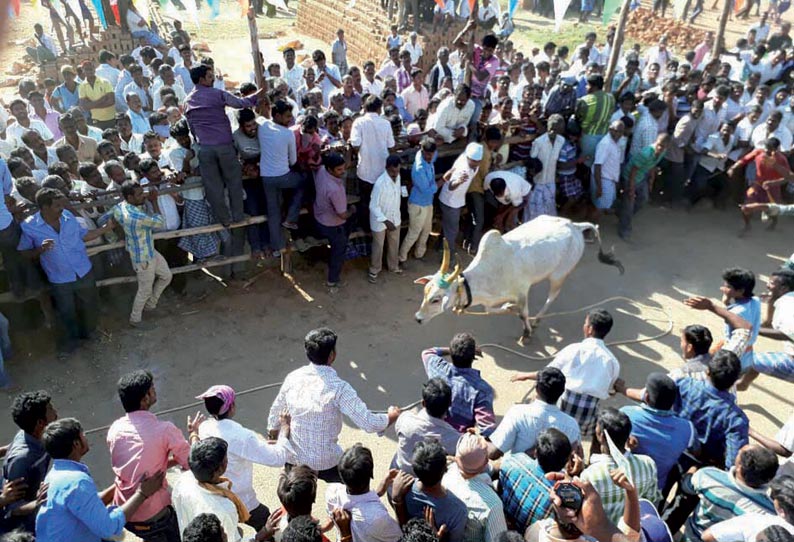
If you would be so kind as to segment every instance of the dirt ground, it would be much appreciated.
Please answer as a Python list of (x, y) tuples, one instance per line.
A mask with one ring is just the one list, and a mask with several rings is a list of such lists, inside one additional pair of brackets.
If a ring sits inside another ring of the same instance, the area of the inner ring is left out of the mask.
[[(52, 335), (42, 327), (33, 302), (10, 314), (16, 356), (6, 367), (22, 389), (49, 389), (61, 416), (77, 416), (88, 430), (104, 427), (123, 414), (114, 388), (119, 375), (144, 367), (156, 374), (159, 399), (156, 411), (187, 405), (208, 386), (225, 382), (239, 391), (282, 380), (287, 373), (305, 362), (301, 339), (310, 328), (329, 325), (341, 335), (336, 369), (374, 410), (417, 401), (424, 376), (419, 355), (424, 347), (446, 344), (455, 332), (469, 330), (483, 343), (500, 344), (533, 355), (553, 354), (563, 346), (581, 339), (582, 314), (546, 319), (523, 350), (514, 344), (521, 328), (516, 318), (443, 315), (420, 327), (412, 318), (421, 300), (421, 289), (411, 279), (434, 272), (436, 264), (413, 262), (405, 276), (384, 276), (377, 286), (366, 283), (364, 260), (346, 263), (343, 289), (331, 296), (324, 286), (324, 266), (297, 258), (293, 284), (272, 268), (248, 289), (231, 289), (201, 273), (191, 273), (187, 298), (166, 294), (154, 332), (140, 333), (123, 326), (134, 289), (128, 287), (103, 290), (102, 337), (65, 362), (56, 361), (51, 349)], [(649, 372), (669, 369), (680, 364), (678, 331), (689, 323), (707, 323), (716, 337), (722, 336), (722, 324), (714, 317), (685, 308), (680, 301), (691, 293), (718, 297), (721, 269), (734, 265), (749, 267), (759, 274), (759, 293), (767, 274), (793, 251), (791, 220), (782, 220), (776, 232), (766, 232), (757, 224), (751, 236), (738, 240), (739, 213), (700, 209), (690, 212), (648, 207), (637, 216), (633, 244), (616, 239), (614, 218), (605, 218), (601, 231), (606, 245), (613, 244), (627, 271), (624, 276), (596, 261), (595, 247), (590, 246), (550, 311), (568, 311), (614, 296), (625, 296), (667, 312), (673, 320), (673, 333), (659, 340), (616, 347), (623, 379), (640, 386)], [(756, 428), (771, 435), (791, 414), (790, 384), (762, 376), (739, 400)], [(512, 372), (541, 369), (545, 362), (531, 361), (488, 347), (484, 358), (476, 364), (497, 391), (495, 410), (500, 418), (511, 404), (524, 400), (529, 387), (508, 383)], [(209, 40), (217, 64), (234, 79), (248, 77), (247, 41), (241, 20), (222, 17), (212, 32), (223, 32), (224, 40)], [(658, 334), (669, 325), (660, 310), (647, 310), (623, 302), (608, 305), (617, 319), (610, 340), (634, 339)], [(392, 429), (382, 439), (350, 427), (347, 422), (340, 438), (343, 447), (360, 441), (371, 447), (376, 459), (376, 479), (385, 474), (396, 443)], [(271, 389), (238, 398), (238, 422), (265, 433), (268, 410), (277, 390)], [(112, 482), (103, 430), (88, 435), (92, 450), (85, 459), (100, 487)], [(260, 500), (274, 508), (277, 469), (256, 468), (255, 475)], [(19, 50), (12, 42), (27, 34), (32, 14), (13, 22), (1, 67)], [(261, 20), (262, 32), (285, 28), (293, 38), (289, 19)], [(0, 438), (10, 440), (16, 429), (8, 415), (0, 417)], [(282, 38), (261, 40), (266, 60), (272, 59)], [(164, 417), (182, 428), (193, 407)], [(546, 296), (545, 284), (532, 291), (533, 307), (538, 310)], [(325, 483), (320, 482), (316, 515), (323, 517)], [(759, 350), (777, 348), (773, 342), (762, 338), (758, 343)], [(521, 11), (519, 29), (531, 23), (531, 16)], [(307, 49), (323, 45), (317, 40), (303, 39)], [(612, 398), (605, 405), (624, 405), (624, 398)], [(700, 19), (708, 25), (713, 18), (709, 12)], [(8, 406), (11, 397), (0, 395), (0, 401)]]
[[(471, 330), (481, 343), (497, 343), (534, 355), (550, 354), (581, 338), (582, 314), (546, 319), (525, 349), (514, 344), (521, 328), (516, 318), (443, 315), (422, 326), (412, 319), (421, 299), (421, 290), (411, 279), (435, 271), (435, 264), (414, 262), (405, 276), (385, 276), (376, 287), (366, 282), (364, 260), (346, 264), (344, 288), (333, 296), (323, 287), (324, 266), (299, 261), (295, 270), (295, 286), (273, 268), (247, 290), (226, 289), (218, 283), (192, 274), (189, 299), (165, 298), (166, 312), (156, 317), (157, 329), (146, 334), (124, 328), (123, 317), (131, 292), (113, 291), (118, 308), (102, 320), (105, 333), (101, 341), (88, 346), (67, 362), (57, 362), (53, 356), (27, 357), (22, 349), (7, 367), (23, 389), (48, 388), (61, 415), (78, 417), (87, 429), (105, 426), (123, 414), (113, 387), (121, 373), (144, 367), (156, 374), (159, 400), (155, 410), (164, 410), (193, 402), (196, 395), (214, 383), (227, 383), (239, 391), (280, 380), (291, 370), (305, 363), (301, 339), (310, 328), (330, 325), (340, 336), (336, 368), (374, 410), (417, 400), (424, 377), (419, 354), (424, 347), (446, 344), (455, 331)], [(791, 252), (792, 223), (783, 221), (776, 232), (765, 232), (758, 226), (748, 238), (736, 239), (737, 213), (700, 209), (690, 212), (648, 207), (638, 215), (632, 245), (616, 239), (614, 219), (606, 218), (601, 228), (606, 245), (616, 244), (616, 252), (627, 269), (624, 276), (596, 261), (595, 247), (589, 246), (551, 311), (571, 310), (613, 296), (625, 296), (668, 312), (673, 321), (673, 333), (659, 340), (614, 348), (621, 365), (621, 375), (631, 384), (641, 385), (649, 372), (669, 369), (680, 364), (678, 330), (689, 323), (707, 323), (718, 338), (722, 333), (721, 323), (713, 317), (687, 309), (680, 301), (689, 294), (719, 296), (720, 271), (730, 265), (747, 266), (759, 274), (760, 283)], [(756, 428), (771, 435), (791, 414), (790, 384), (762, 376), (739, 400)], [(488, 347), (486, 357), (476, 364), (496, 390), (496, 411), (501, 417), (509, 406), (525, 398), (528, 387), (508, 383), (512, 372), (541, 369), (545, 362), (531, 361)], [(655, 335), (667, 327), (666, 317), (658, 310), (643, 310), (623, 302), (609, 305), (617, 321), (609, 340), (633, 339)], [(345, 425), (340, 439), (343, 447), (360, 441), (373, 448), (379, 477), (385, 473), (396, 444), (392, 429), (382, 439)], [(265, 432), (267, 413), (276, 392), (274, 388), (238, 398), (239, 422)], [(85, 458), (100, 486), (112, 482), (103, 431), (88, 435), (92, 450)], [(256, 483), (261, 500), (274, 507), (277, 469), (256, 468)], [(15, 430), (9, 416), (0, 418), (0, 434), (10, 440)], [(48, 334), (29, 331), (20, 341), (49, 342)], [(191, 408), (165, 417), (182, 427)], [(539, 286), (531, 296), (537, 309), (545, 298), (546, 286)], [(760, 350), (775, 348), (773, 342), (762, 338), (757, 345)], [(317, 509), (320, 514), (325, 485), (321, 481)], [(618, 406), (625, 400), (615, 397), (604, 404)]]

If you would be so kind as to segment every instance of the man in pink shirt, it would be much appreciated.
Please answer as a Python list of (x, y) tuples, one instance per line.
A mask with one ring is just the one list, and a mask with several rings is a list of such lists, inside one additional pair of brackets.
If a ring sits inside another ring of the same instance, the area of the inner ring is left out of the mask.
[[(469, 141), (477, 141), (478, 124), (486, 94), (487, 88), (491, 79), (495, 74), (499, 66), (499, 60), (494, 53), (499, 40), (492, 34), (486, 34), (481, 41), (481, 45), (474, 45), (469, 61), (471, 66), (470, 77), (471, 98), (475, 105), (475, 110), (469, 122)], [(477, 19), (472, 17), (453, 41), (454, 46), (464, 45), (468, 48), (469, 44), (464, 41), (465, 36), (469, 34), (477, 25)]]
[[(181, 432), (174, 424), (159, 420), (150, 410), (157, 400), (153, 377), (149, 371), (139, 370), (123, 376), (118, 383), (118, 392), (123, 408), (127, 414), (114, 422), (109, 429), (107, 440), (111, 456), (111, 465), (115, 474), (114, 504), (120, 506), (134, 495), (139, 481), (144, 474), (165, 471), (169, 466), (178, 465), (187, 471), (190, 445)], [(165, 483), (162, 488), (150, 497), (129, 519), (125, 528), (146, 542), (180, 542), (181, 538), (176, 515), (171, 503), (170, 493)], [(205, 418), (198, 413), (194, 419), (188, 418), (187, 427), (191, 443), (199, 440), (198, 427)]]

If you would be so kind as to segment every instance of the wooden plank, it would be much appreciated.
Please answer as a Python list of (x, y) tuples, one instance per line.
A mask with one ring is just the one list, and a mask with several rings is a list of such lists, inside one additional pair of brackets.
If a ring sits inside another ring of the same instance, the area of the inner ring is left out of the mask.
[[(250, 253), (245, 255), (215, 259), (200, 263), (173, 268), (171, 268), (172, 274), (178, 274), (190, 272), (208, 268), (223, 266), (235, 263), (247, 261), (251, 259)], [(137, 282), (137, 276), (127, 276), (123, 277), (117, 277), (100, 280), (96, 282), (97, 287), (101, 287), (129, 283), (133, 283)]]

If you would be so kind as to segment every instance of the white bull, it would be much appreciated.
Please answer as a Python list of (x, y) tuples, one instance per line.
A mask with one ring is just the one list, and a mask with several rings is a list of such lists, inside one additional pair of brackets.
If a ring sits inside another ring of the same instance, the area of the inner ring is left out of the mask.
[[(459, 264), (449, 273), (449, 252), (446, 244), (441, 268), (435, 274), (417, 279), (415, 283), (424, 285), (424, 299), (415, 317), (420, 324), (444, 312), (451, 311), (459, 312), (470, 306), (482, 306), (488, 314), (519, 314), (524, 330), (521, 341), (531, 336), (533, 320), (536, 324), (558, 295), (565, 280), (581, 259), (585, 245), (584, 231), (593, 231), (599, 246), (598, 258), (600, 262), (617, 267), (623, 274), (624, 268), (611, 252), (603, 252), (597, 225), (585, 222), (574, 223), (564, 218), (544, 215), (530, 221), (503, 235), (495, 230), (488, 231), (481, 240), (477, 254), (467, 268), (461, 272)], [(529, 316), (529, 293), (531, 286), (547, 279), (550, 285), (548, 297), (544, 305), (534, 317)]]

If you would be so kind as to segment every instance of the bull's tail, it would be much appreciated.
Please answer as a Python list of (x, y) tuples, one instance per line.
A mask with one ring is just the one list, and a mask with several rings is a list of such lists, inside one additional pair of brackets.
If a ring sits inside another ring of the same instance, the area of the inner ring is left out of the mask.
[(618, 269), (621, 275), (625, 273), (625, 269), (621, 262), (617, 259), (614, 253), (614, 245), (609, 251), (604, 251), (602, 244), (598, 226), (588, 222), (581, 222), (579, 223), (571, 223), (580, 231), (584, 237), (586, 231), (592, 231), (599, 246), (598, 261), (604, 264), (614, 266)]

